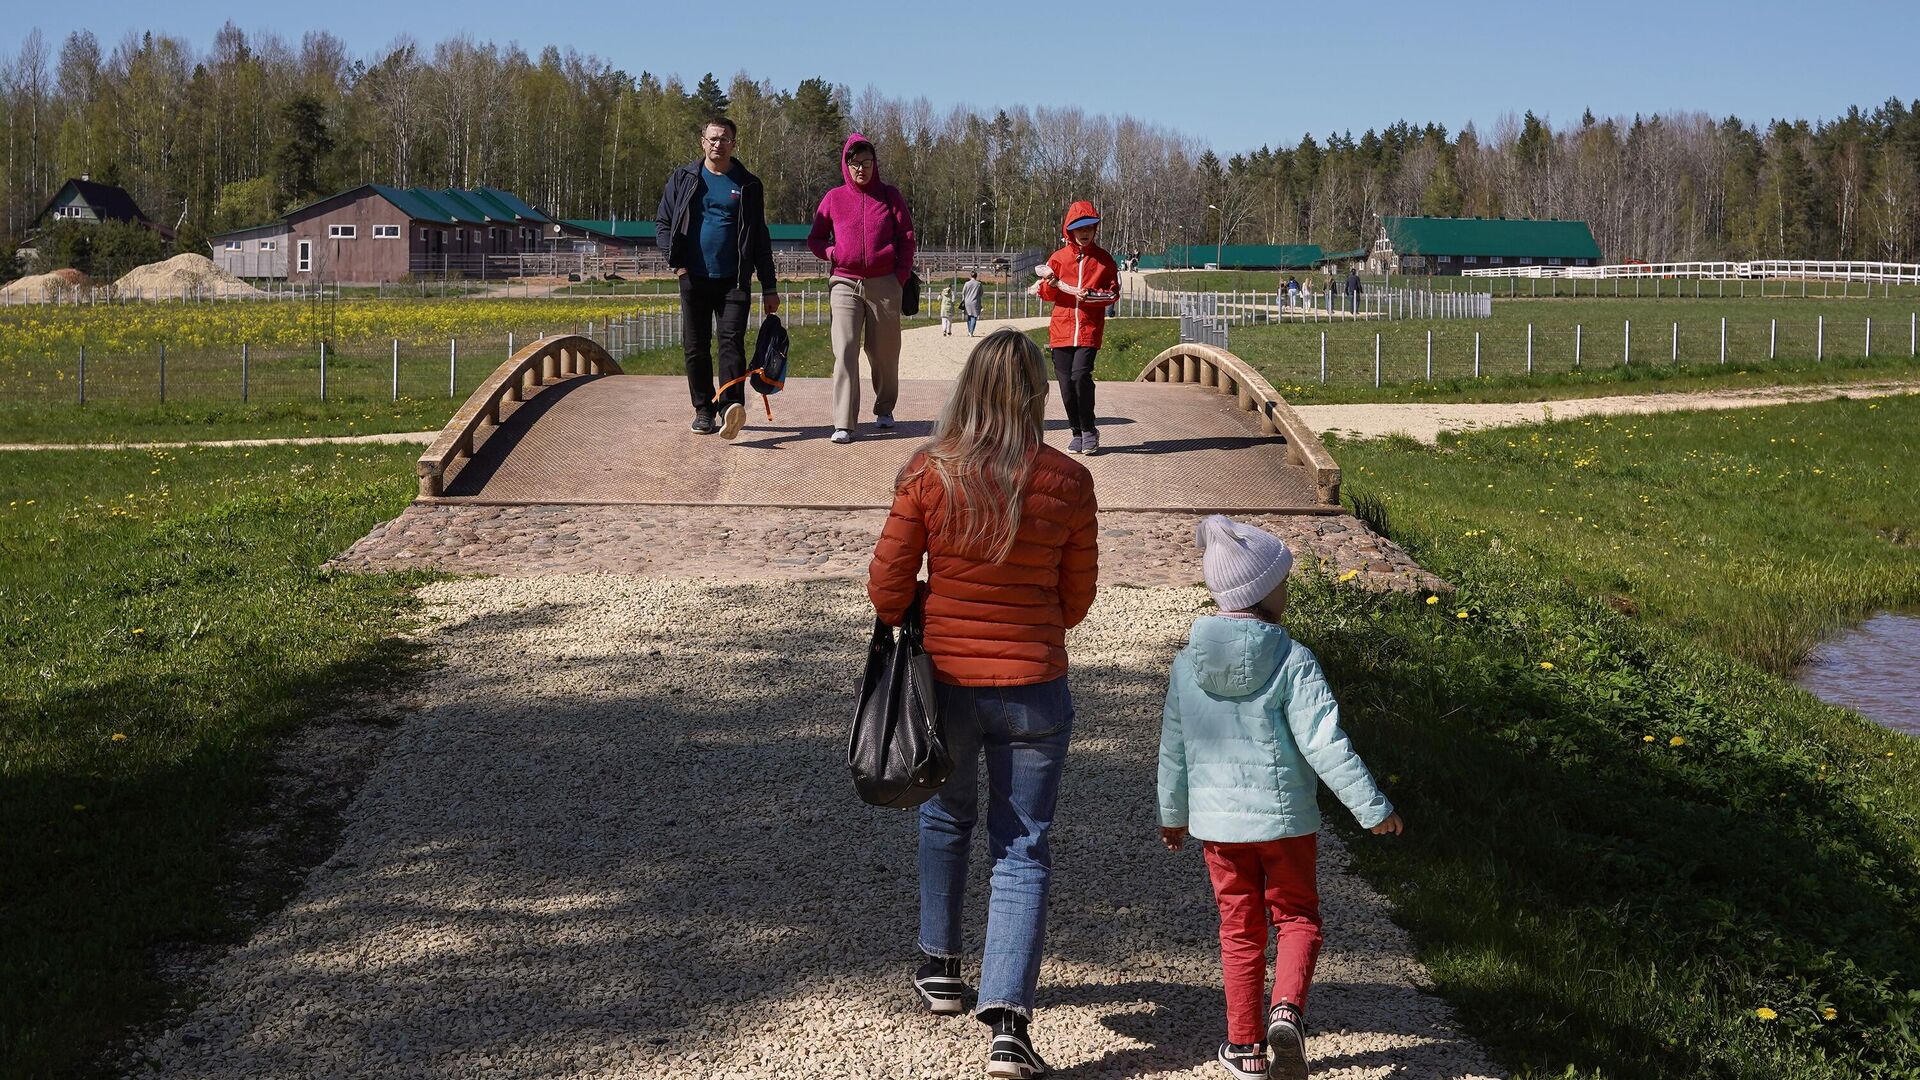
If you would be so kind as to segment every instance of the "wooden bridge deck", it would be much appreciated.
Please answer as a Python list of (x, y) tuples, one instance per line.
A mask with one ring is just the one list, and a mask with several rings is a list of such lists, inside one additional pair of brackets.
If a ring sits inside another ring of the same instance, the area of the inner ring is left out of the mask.
[[(713, 505), (843, 509), (887, 507), (893, 476), (925, 437), (952, 384), (946, 381), (902, 381), (896, 431), (882, 434), (869, 426), (849, 446), (829, 443), (830, 380), (794, 379), (772, 400), (775, 418), (768, 422), (757, 395), (748, 395), (749, 426), (733, 442), (690, 433), (685, 379), (679, 377), (606, 375), (569, 379), (505, 410), (501, 422), (450, 479), (437, 502), (483, 504)], [(1289, 462), (1285, 439), (1262, 432), (1259, 417), (1236, 406), (1234, 398), (1192, 385), (1102, 382), (1097, 389), (1103, 451), (1085, 460), (1096, 480), (1101, 507), (1112, 510), (1323, 514), (1340, 510), (1319, 500), (1311, 470)], [(1049, 401), (1048, 441), (1064, 449), (1069, 434), (1055, 394)]]

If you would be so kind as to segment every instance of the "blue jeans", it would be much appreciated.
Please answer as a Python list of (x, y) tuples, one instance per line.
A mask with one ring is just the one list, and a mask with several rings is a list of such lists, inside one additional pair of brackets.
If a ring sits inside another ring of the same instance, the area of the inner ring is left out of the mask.
[(966, 315), (966, 322), (969, 336), (973, 337), (979, 316), (976, 314), (970, 313)]
[(931, 957), (957, 957), (964, 951), (961, 923), (972, 833), (978, 815), (978, 769), (984, 752), (988, 785), (987, 832), (993, 863), (988, 921), (976, 1011), (1000, 1008), (1032, 1016), (1043, 949), (1052, 858), (1048, 840), (1074, 714), (1066, 677), (1044, 683), (1002, 687), (967, 687), (935, 684), (956, 766), (951, 777), (936, 796), (921, 806), (919, 824), (920, 948)]

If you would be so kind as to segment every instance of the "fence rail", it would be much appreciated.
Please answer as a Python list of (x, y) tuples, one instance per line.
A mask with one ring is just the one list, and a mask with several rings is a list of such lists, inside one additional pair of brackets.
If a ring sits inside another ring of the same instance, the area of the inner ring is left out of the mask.
[(1794, 279), (1881, 283), (1920, 284), (1920, 264), (1871, 261), (1811, 260), (1751, 260), (1747, 261), (1707, 261), (1611, 264), (1596, 266), (1525, 266), (1482, 268), (1463, 271), (1461, 276), (1471, 278), (1609, 279), (1638, 277), (1695, 278), (1714, 280)]

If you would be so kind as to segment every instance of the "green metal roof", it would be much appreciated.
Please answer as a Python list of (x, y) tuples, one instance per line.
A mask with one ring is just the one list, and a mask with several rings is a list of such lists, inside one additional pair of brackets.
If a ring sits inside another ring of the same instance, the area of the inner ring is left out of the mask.
[(1328, 262), (1359, 259), (1365, 257), (1368, 253), (1367, 248), (1358, 248), (1353, 250), (1338, 252), (1331, 252), (1325, 253), (1320, 261)]
[(371, 190), (413, 219), (447, 225), (463, 224), (512, 223), (521, 220), (544, 222), (551, 220), (510, 193), (495, 188), (435, 190), (417, 187), (404, 189), (382, 184), (366, 184), (334, 194), (289, 211), (283, 220), (291, 218), (319, 204), (364, 190)]
[(548, 222), (553, 220), (512, 193), (501, 189), (490, 187), (481, 187), (476, 191), (489, 197), (502, 206), (509, 212), (520, 218)]
[(1406, 217), (1383, 217), (1383, 227), (1397, 255), (1433, 255), (1600, 259), (1602, 255), (1585, 221), (1560, 220)]
[(650, 220), (569, 219), (562, 219), (563, 224), (601, 235), (623, 240), (654, 240), (656, 235), (656, 224)]
[[(1323, 258), (1320, 245), (1306, 244), (1282, 245), (1268, 244), (1264, 245), (1232, 244), (1221, 246), (1208, 244), (1170, 246), (1164, 258), (1164, 265), (1194, 267), (1216, 262), (1222, 269), (1275, 269), (1312, 267)], [(1146, 265), (1147, 259), (1143, 257), (1142, 264)]]

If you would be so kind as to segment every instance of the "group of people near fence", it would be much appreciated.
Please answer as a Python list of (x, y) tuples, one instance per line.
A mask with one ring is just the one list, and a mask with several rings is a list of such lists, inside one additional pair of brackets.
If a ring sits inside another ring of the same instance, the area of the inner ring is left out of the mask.
[[(779, 311), (780, 299), (760, 181), (733, 156), (738, 130), (732, 119), (717, 115), (701, 127), (701, 157), (674, 170), (666, 184), (656, 212), (656, 235), (679, 282), (686, 373), (694, 416), (689, 430), (733, 441), (746, 424), (747, 324), (754, 279), (759, 280), (763, 310), (771, 316)], [(917, 297), (916, 240), (911, 212), (899, 190), (883, 180), (875, 144), (855, 132), (845, 139), (838, 162), (843, 182), (822, 196), (806, 244), (829, 269), (830, 342), (834, 360), (830, 442), (847, 445), (860, 431), (864, 417), (882, 433), (896, 427), (902, 316)], [(1092, 377), (1108, 308), (1119, 299), (1118, 263), (1096, 241), (1101, 216), (1091, 202), (1077, 201), (1068, 210), (1062, 227), (1064, 246), (1037, 268), (1032, 292), (1055, 306), (1049, 335), (1054, 367), (1069, 417), (1071, 453), (1099, 452)], [(982, 285), (975, 270), (961, 288), (958, 300), (971, 338), (980, 315)], [(949, 285), (938, 299), (943, 334), (951, 334), (955, 298)], [(873, 397), (863, 411), (862, 356)]]
[[(1049, 382), (1046, 357), (1024, 333), (1002, 328), (972, 348), (928, 440), (904, 464), (869, 569), (868, 595), (880, 620), (895, 626), (917, 619), (954, 770), (918, 811), (919, 940), (909, 983), (932, 1015), (972, 1014), (988, 1028), (986, 1075), (1030, 1080), (1048, 1069), (1032, 1038), (1053, 868), (1050, 840), (1076, 712), (1068, 685), (1067, 630), (1087, 617), (1096, 596), (1099, 536), (1094, 478), (1086, 466), (1044, 441)], [(1342, 732), (1337, 706), (1314, 656), (1281, 628), (1293, 555), (1277, 536), (1216, 514), (1198, 524), (1202, 574), (1219, 613), (1202, 615), (1169, 670), (1158, 753), (1158, 840), (1172, 851), (1199, 840), (1218, 911), (1228, 1025), (1215, 1058), (1235, 1078), (1306, 1077), (1306, 1002), (1322, 938), (1315, 865), (1319, 779), (1373, 833), (1399, 833), (1400, 819)], [(694, 431), (734, 438), (745, 422), (741, 378), (749, 291), (757, 277), (768, 313), (780, 308), (759, 181), (732, 157), (734, 123), (717, 117), (702, 127), (703, 157), (673, 172), (659, 206), (658, 231), (679, 280)], [(873, 141), (854, 133), (841, 148), (842, 183), (820, 201), (808, 245), (830, 268), (834, 443), (850, 442), (862, 419), (858, 358), (865, 355), (873, 386), (872, 424), (894, 426), (903, 298), (912, 287), (915, 244), (910, 208), (882, 176)], [(1097, 242), (1100, 213), (1083, 199), (1065, 209), (1061, 247), (1036, 269), (1032, 292), (1054, 305), (1049, 328), (1053, 373), (1069, 420), (1072, 453), (1099, 451), (1093, 375), (1107, 311), (1119, 296), (1118, 264)], [(964, 913), (972, 836), (983, 815), (994, 863), (977, 992), (965, 976)], [(970, 337), (980, 310), (977, 274), (959, 293)], [(1273, 990), (1266, 991), (1267, 942), (1278, 931)], [(943, 333), (951, 333), (952, 287), (940, 295)], [(721, 385), (715, 387), (711, 345), (718, 339)]]

